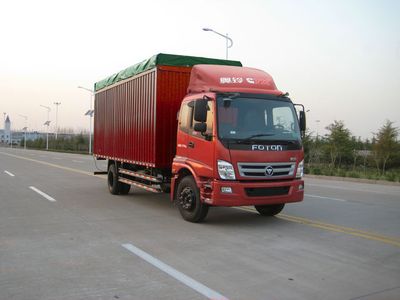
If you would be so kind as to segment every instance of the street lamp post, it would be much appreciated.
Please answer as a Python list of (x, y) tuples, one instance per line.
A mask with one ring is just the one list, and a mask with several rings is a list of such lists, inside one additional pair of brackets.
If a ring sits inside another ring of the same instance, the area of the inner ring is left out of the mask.
[(56, 126), (55, 134), (55, 138), (57, 141), (58, 129), (58, 106), (62, 103), (60, 102), (54, 102), (54, 103), (56, 106), (56, 121), (55, 128)]
[(24, 148), (26, 151), (26, 137), (27, 125), (27, 121), (28, 117), (24, 115), (18, 115), (21, 117), (25, 119), (25, 127), (23, 128), (24, 132)]
[(26, 151), (26, 138), (27, 140), (26, 136), (26, 132), (28, 127), (26, 126), (23, 128), (24, 132), (24, 148)]
[(83, 89), (89, 92), (90, 92), (90, 107), (89, 111), (88, 111), (84, 114), (90, 116), (89, 120), (90, 124), (89, 125), (89, 154), (93, 153), (92, 152), (92, 141), (91, 143), (92, 137), (92, 119), (94, 111), (92, 108), (92, 99), (94, 95), (94, 91), (91, 89), (80, 86), (78, 86), (78, 88)]
[(228, 34), (225, 35), (215, 31), (215, 30), (208, 28), (203, 28), (203, 31), (207, 31), (214, 32), (214, 33), (223, 37), (226, 39), (226, 59), (228, 59), (228, 49), (232, 47), (233, 45), (233, 41), (229, 36), (228, 38)]
[(51, 108), (47, 106), (41, 105), (40, 106), (42, 107), (46, 109), (47, 109), (47, 121), (43, 124), (47, 126), (46, 141), (46, 150), (48, 150), (48, 140), (49, 128), (50, 122), (49, 118), (49, 114), (51, 110)]

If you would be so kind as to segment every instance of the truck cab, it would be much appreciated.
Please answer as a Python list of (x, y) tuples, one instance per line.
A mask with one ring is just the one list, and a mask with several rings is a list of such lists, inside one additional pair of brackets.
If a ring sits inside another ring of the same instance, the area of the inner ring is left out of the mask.
[(305, 129), (305, 119), (304, 108), (297, 113), (295, 106), (287, 95), (277, 89), (271, 76), (263, 71), (251, 68), (229, 66), (195, 65), (192, 70), (187, 95), (183, 100), (178, 115), (177, 142), (176, 154), (172, 165), (171, 198), (176, 202), (184, 219), (197, 223), (206, 217), (209, 206), (243, 206), (254, 205), (259, 214), (272, 216), (278, 213), (283, 209), (285, 203), (302, 201), (304, 196), (303, 165), (304, 157), (301, 136)]

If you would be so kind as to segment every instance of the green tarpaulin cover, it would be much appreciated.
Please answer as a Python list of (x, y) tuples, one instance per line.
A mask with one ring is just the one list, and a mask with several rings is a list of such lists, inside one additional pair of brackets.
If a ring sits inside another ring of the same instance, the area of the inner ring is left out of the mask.
[(159, 54), (155, 55), (150, 58), (143, 61), (127, 68), (100, 81), (95, 83), (94, 88), (95, 91), (98, 91), (102, 89), (118, 82), (129, 78), (146, 71), (152, 69), (158, 65), (175, 66), (192, 66), (198, 64), (208, 64), (221, 65), (238, 66), (242, 66), (241, 62), (237, 61), (217, 59), (200, 57), (165, 54)]

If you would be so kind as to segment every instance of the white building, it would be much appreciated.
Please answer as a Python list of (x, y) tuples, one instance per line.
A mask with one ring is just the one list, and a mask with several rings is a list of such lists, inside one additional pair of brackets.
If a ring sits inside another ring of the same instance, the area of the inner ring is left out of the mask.
[(11, 140), (11, 123), (9, 117), (10, 116), (7, 116), (4, 123), (4, 129), (2, 130), (0, 130), (0, 142), (2, 143), (9, 144)]

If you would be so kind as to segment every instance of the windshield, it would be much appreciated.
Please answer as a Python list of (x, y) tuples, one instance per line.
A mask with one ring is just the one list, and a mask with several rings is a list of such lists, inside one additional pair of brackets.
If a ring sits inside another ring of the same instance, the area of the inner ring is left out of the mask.
[(217, 101), (218, 121), (218, 135), (220, 139), (250, 140), (284, 140), (288, 141), (293, 140), (300, 141), (300, 134), (297, 117), (292, 102), (281, 100), (274, 100), (263, 98), (239, 97), (228, 100), (223, 101), (224, 97), (219, 97)]

